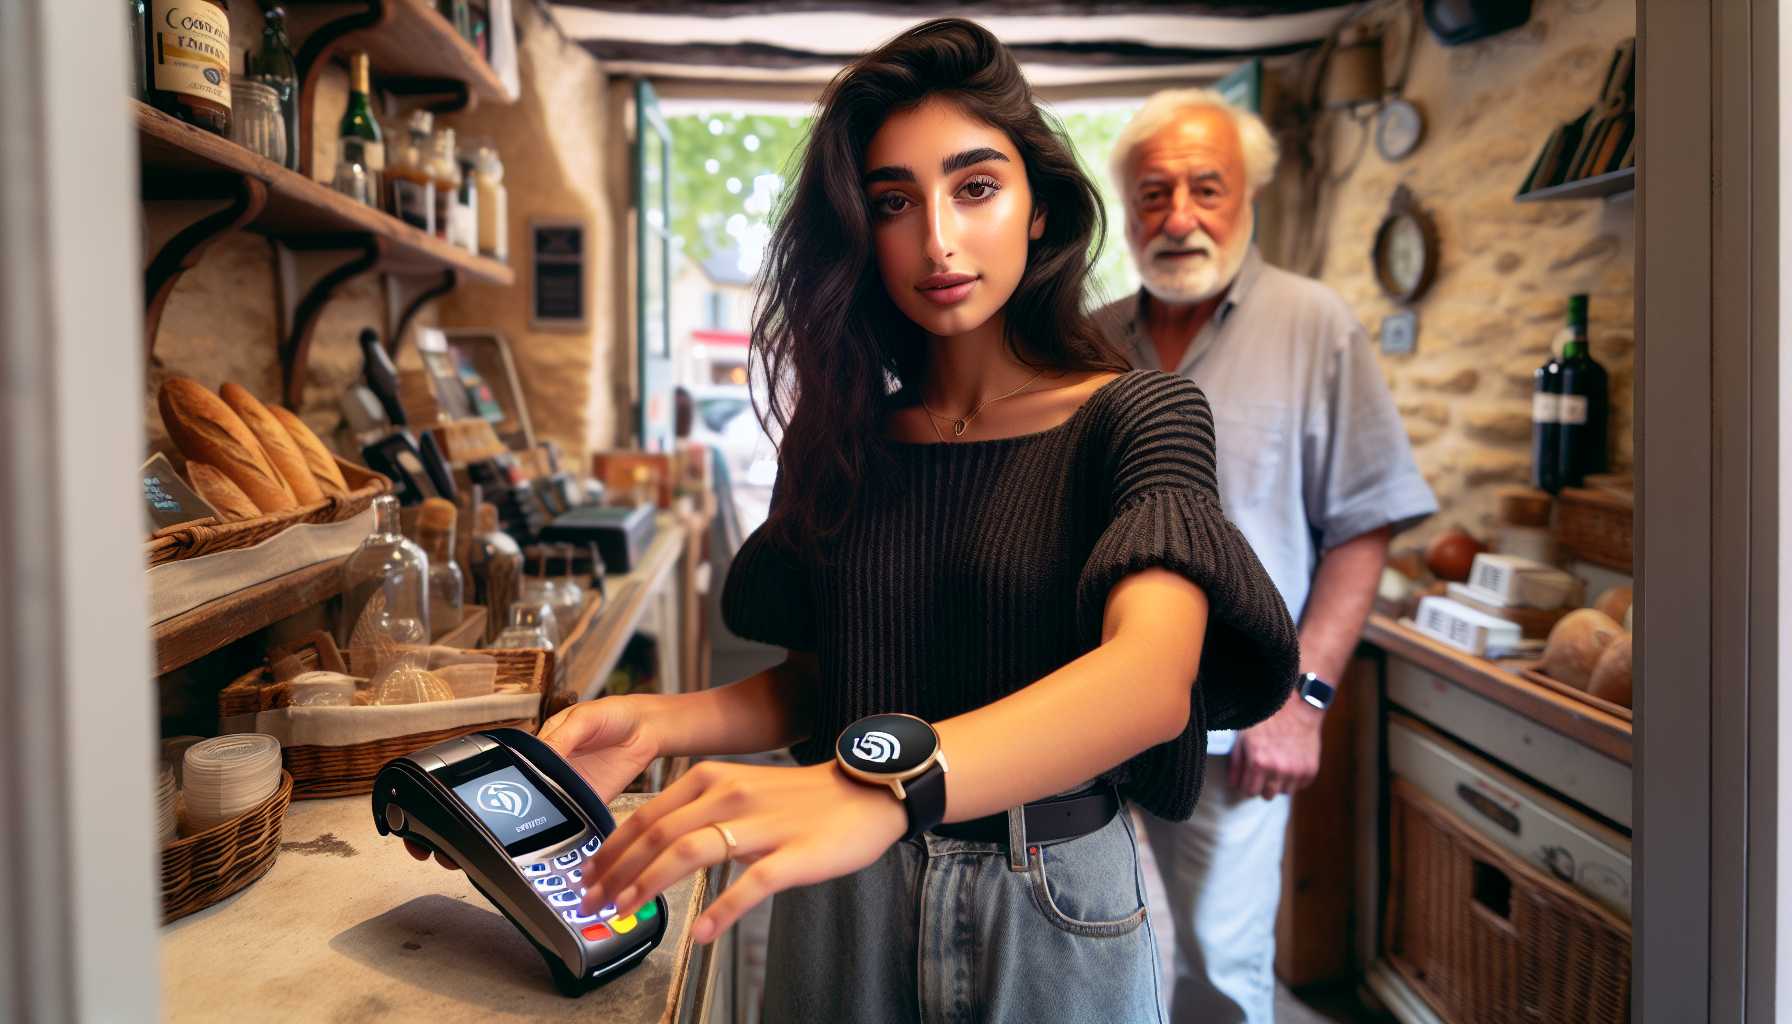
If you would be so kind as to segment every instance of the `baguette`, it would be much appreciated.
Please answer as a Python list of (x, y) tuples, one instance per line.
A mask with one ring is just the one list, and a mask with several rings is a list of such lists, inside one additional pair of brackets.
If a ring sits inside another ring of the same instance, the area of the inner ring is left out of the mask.
[(257, 505), (234, 483), (218, 469), (206, 463), (190, 460), (187, 464), (188, 481), (194, 489), (217, 513), (220, 521), (234, 521), (256, 518), (262, 514)]
[(246, 494), (265, 515), (296, 509), (297, 503), (287, 483), (274, 468), (254, 434), (230, 406), (195, 380), (175, 377), (163, 383), (158, 399), (162, 420), (172, 439), (188, 459), (210, 464), (222, 472)]
[(233, 382), (226, 382), (220, 389), (220, 395), (252, 431), (272, 465), (288, 486), (299, 506), (320, 502), (323, 496), (307, 463), (307, 459), (282, 423), (272, 415), (269, 409), (248, 390)]
[(331, 452), (322, 441), (296, 414), (282, 406), (268, 406), (269, 411), (286, 430), (301, 452), (316, 484), (323, 494), (337, 496), (347, 494), (350, 489)]

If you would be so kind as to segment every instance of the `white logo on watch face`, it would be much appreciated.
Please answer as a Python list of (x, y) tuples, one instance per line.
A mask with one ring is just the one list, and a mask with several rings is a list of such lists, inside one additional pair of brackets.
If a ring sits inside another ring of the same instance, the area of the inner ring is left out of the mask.
[(854, 740), (851, 749), (854, 756), (872, 763), (883, 764), (901, 755), (901, 747), (899, 740), (892, 735), (881, 731), (871, 731)]

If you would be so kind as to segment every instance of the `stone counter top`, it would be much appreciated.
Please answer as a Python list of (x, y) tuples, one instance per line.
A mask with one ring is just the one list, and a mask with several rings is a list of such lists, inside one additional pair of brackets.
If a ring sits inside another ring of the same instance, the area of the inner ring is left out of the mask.
[[(162, 1017), (172, 1021), (413, 1021), (434, 1024), (502, 1021), (583, 1020), (633, 1024), (683, 1020), (697, 987), (688, 927), (707, 895), (707, 872), (689, 878), (665, 893), (669, 906), (667, 935), (644, 963), (608, 985), (571, 1000), (559, 994), (539, 953), (461, 874), (411, 859), (399, 840), (375, 832), (368, 797), (293, 802), (286, 819), (281, 853), (268, 875), (236, 896), (162, 929)], [(611, 805), (620, 820), (646, 799), (630, 793)]]

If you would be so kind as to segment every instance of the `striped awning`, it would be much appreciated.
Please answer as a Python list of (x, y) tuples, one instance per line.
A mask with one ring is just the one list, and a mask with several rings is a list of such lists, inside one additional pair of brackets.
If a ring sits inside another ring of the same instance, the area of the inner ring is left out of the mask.
[(1316, 45), (1358, 4), (1324, 0), (1280, 2), (1157, 3), (1144, 0), (1105, 4), (1086, 0), (1031, 3), (1010, 0), (949, 6), (893, 0), (806, 0), (775, 4), (714, 0), (668, 0), (650, 5), (609, 0), (557, 0), (551, 8), (560, 27), (617, 74), (640, 74), (663, 80), (733, 81), (799, 84), (826, 82), (849, 60), (924, 19), (948, 15), (971, 17), (990, 29), (1013, 50), (1035, 87), (1204, 79), (1223, 74), (1249, 58), (1283, 56)]

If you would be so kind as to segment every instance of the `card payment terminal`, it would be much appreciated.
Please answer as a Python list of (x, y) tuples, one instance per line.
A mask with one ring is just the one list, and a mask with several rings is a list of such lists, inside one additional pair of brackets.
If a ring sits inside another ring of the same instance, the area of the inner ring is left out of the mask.
[(491, 729), (439, 743), (386, 763), (376, 777), (371, 807), (378, 832), (406, 837), (452, 859), (475, 885), (542, 953), (561, 992), (572, 997), (608, 981), (643, 961), (664, 935), (667, 906), (661, 896), (636, 909), (606, 906), (590, 916), (579, 912), (584, 867), (616, 826), (606, 807), (572, 766), (537, 738), (515, 729)]

